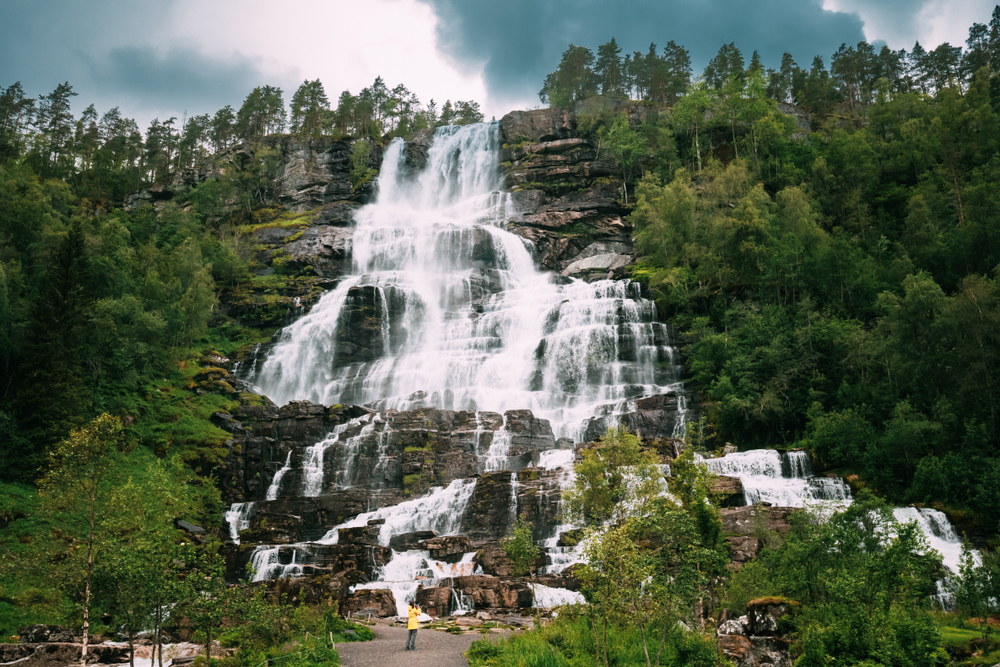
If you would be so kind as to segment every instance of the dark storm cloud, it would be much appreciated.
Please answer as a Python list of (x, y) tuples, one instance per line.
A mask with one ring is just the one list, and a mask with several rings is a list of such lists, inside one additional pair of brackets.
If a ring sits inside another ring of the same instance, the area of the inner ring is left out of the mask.
[[(440, 47), (459, 62), (470, 61), (485, 65), (486, 82), (492, 96), (514, 98), (532, 96), (540, 89), (545, 74), (555, 69), (569, 42), (594, 49), (614, 36), (625, 54), (637, 50), (645, 52), (652, 41), (661, 47), (671, 39), (689, 49), (697, 75), (723, 44), (734, 41), (748, 60), (756, 48), (767, 66), (777, 66), (784, 51), (790, 52), (801, 66), (808, 66), (814, 55), (821, 54), (829, 65), (829, 55), (842, 43), (854, 44), (864, 39), (861, 20), (857, 15), (824, 11), (820, 0), (596, 0), (508, 0), (502, 3), (477, 0), (422, 0), (433, 7), (439, 19), (438, 36)], [(895, 0), (901, 15), (909, 16), (923, 3), (919, 0)]]
[(73, 99), (73, 111), (78, 114), (87, 104), (94, 103), (100, 113), (118, 105), (126, 116), (136, 117), (142, 127), (155, 116), (211, 113), (228, 103), (237, 106), (254, 87), (264, 83), (287, 87), (294, 84), (298, 73), (293, 70), (276, 72), (261, 59), (235, 54), (210, 55), (193, 45), (181, 43), (156, 47), (157, 41), (163, 42), (160, 27), (176, 8), (175, 0), (104, 0), (98, 3), (79, 0), (0, 0), (0, 87), (20, 80), (29, 96), (50, 93), (62, 81), (69, 81), (79, 96)]
[(181, 101), (191, 113), (211, 112), (229, 103), (236, 105), (256, 86), (269, 83), (258, 59), (248, 58), (237, 54), (227, 58), (209, 57), (192, 48), (174, 48), (162, 53), (150, 47), (127, 46), (114, 48), (104, 57), (90, 61), (89, 76), (105, 94), (118, 98), (140, 100), (146, 108), (175, 108)]

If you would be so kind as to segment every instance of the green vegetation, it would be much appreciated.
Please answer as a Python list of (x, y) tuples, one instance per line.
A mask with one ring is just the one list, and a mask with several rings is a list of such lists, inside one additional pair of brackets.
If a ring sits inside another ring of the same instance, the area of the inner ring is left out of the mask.
[[(827, 70), (821, 57), (802, 70), (787, 53), (778, 70), (767, 70), (755, 53), (748, 65), (734, 44), (724, 45), (697, 82), (690, 82), (681, 52), (674, 48), (621, 58), (613, 41), (600, 47), (596, 60), (590, 50), (571, 44), (557, 71), (548, 76), (542, 98), (554, 104), (577, 104), (579, 130), (620, 168), (641, 257), (632, 276), (648, 284), (662, 314), (686, 333), (686, 353), (694, 379), (706, 398), (708, 447), (731, 441), (742, 447), (783, 446), (806, 448), (821, 467), (853, 469), (864, 486), (897, 503), (936, 503), (966, 516), (992, 535), (1000, 512), (997, 383), (993, 368), (1000, 365), (1000, 236), (996, 235), (1000, 166), (1000, 12), (988, 24), (974, 24), (966, 50), (945, 44), (928, 53), (917, 45), (908, 53), (862, 44), (837, 50)], [(615, 101), (625, 97), (670, 102), (672, 109), (652, 114), (649, 103)], [(792, 102), (808, 113), (798, 118), (781, 113), (777, 104)], [(682, 72), (674, 88), (667, 85), (669, 71)]]
[[(582, 611), (570, 607), (561, 609), (559, 617), (546, 627), (521, 634), (516, 634), (505, 640), (484, 639), (474, 642), (466, 654), (471, 667), (498, 667), (509, 666), (542, 667), (590, 667), (605, 662), (595, 659), (596, 630)], [(713, 641), (696, 633), (686, 633), (677, 628), (671, 631), (663, 652), (654, 658), (654, 664), (665, 666), (715, 667), (720, 664), (717, 649)], [(610, 665), (642, 665), (647, 664), (638, 630), (634, 627), (616, 625), (608, 629), (607, 639)]]
[(525, 523), (523, 517), (518, 517), (518, 523), (513, 527), (512, 534), (503, 541), (502, 546), (512, 565), (512, 569), (515, 576), (523, 576), (528, 574), (540, 553), (532, 538), (531, 527)]
[(926, 611), (930, 596), (935, 592), (936, 557), (920, 555), (927, 549), (922, 535), (913, 523), (898, 524), (888, 504), (864, 493), (848, 509), (825, 520), (803, 512), (793, 517), (793, 528), (778, 547), (766, 549), (732, 577), (726, 592), (726, 605), (739, 613), (748, 601), (767, 596), (780, 596), (801, 604), (789, 624), (801, 643), (802, 665), (829, 664), (830, 656), (841, 664), (855, 664), (876, 658), (882, 665), (936, 665), (946, 660), (936, 623)]
[(584, 551), (586, 561), (578, 573), (587, 606), (560, 609), (558, 619), (549, 626), (500, 642), (477, 641), (469, 652), (470, 664), (507, 665), (540, 664), (604, 665), (621, 664), (669, 665), (680, 664), (717, 665), (719, 659), (713, 642), (697, 632), (682, 629), (696, 626), (702, 599), (711, 595), (712, 582), (723, 572), (724, 557), (717, 513), (707, 502), (708, 477), (703, 467), (694, 464), (690, 455), (675, 468), (674, 497), (663, 496), (664, 478), (654, 454), (643, 451), (638, 438), (624, 429), (610, 429), (594, 449), (584, 450), (584, 460), (576, 466), (576, 486), (564, 494), (564, 509), (587, 523)]

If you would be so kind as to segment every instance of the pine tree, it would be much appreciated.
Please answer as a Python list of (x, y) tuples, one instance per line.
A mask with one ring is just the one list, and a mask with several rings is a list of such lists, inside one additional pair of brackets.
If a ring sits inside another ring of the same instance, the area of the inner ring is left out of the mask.
[(312, 136), (318, 136), (322, 134), (324, 122), (329, 114), (329, 101), (320, 79), (310, 81), (306, 80), (296, 91), (291, 100), (290, 109), (290, 132)]
[(741, 51), (731, 42), (722, 46), (716, 56), (710, 61), (703, 74), (703, 78), (708, 86), (719, 91), (729, 79), (737, 79), (741, 81), (744, 75), (744, 62)]
[(84, 288), (88, 271), (86, 243), (81, 223), (76, 220), (50, 260), (40, 294), (34, 303), (18, 392), (15, 403), (19, 426), (34, 446), (20, 460), (20, 470), (15, 474), (31, 480), (42, 462), (45, 448), (63, 438), (71, 428), (81, 425), (90, 407), (90, 395), (83, 381), (83, 341), (89, 297)]
[(73, 117), (71, 111), (70, 98), (77, 95), (68, 81), (58, 85), (52, 93), (40, 96), (36, 118), (36, 125), (44, 137), (42, 160), (43, 169), (49, 173), (68, 172), (72, 165)]
[(685, 95), (690, 85), (690, 79), (692, 71), (689, 52), (683, 47), (670, 40), (663, 50), (663, 61), (665, 65), (667, 74), (666, 95), (666, 101), (671, 104), (675, 103), (681, 96)]
[(601, 95), (612, 98), (618, 98), (623, 96), (622, 83), (622, 64), (620, 56), (621, 50), (613, 37), (609, 42), (598, 47), (596, 62), (594, 68), (594, 72), (600, 81)]
[(31, 122), (35, 111), (35, 99), (26, 97), (21, 83), (17, 81), (5, 90), (0, 87), (0, 165), (20, 155), (23, 145), (23, 134)]
[(231, 105), (227, 105), (216, 112), (212, 119), (209, 137), (212, 142), (214, 150), (217, 152), (228, 148), (233, 138), (236, 115), (234, 110)]
[(541, 101), (553, 107), (567, 107), (596, 94), (599, 81), (593, 69), (594, 61), (593, 51), (585, 47), (570, 44), (568, 49), (564, 52), (558, 69), (546, 76), (543, 86), (539, 93)]

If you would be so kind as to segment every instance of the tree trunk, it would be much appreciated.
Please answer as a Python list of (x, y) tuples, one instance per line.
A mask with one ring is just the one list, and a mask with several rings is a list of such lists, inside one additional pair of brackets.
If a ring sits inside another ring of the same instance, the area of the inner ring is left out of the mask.
[(163, 658), (162, 653), (163, 649), (162, 640), (162, 605), (157, 605), (155, 620), (155, 639), (156, 651), (158, 655), (158, 663), (159, 667), (163, 667)]
[(130, 667), (135, 667), (135, 658), (134, 635), (131, 629), (128, 634), (129, 654), (129, 663)]
[(92, 499), (90, 506), (90, 517), (88, 539), (88, 549), (83, 614), (83, 630), (81, 660), (81, 666), (86, 667), (89, 639), (90, 604), (92, 588), (92, 574), (94, 562), (93, 557), (93, 549), (96, 517), (94, 503)]
[(211, 628), (210, 626), (206, 628), (206, 667), (211, 667)]
[(698, 126), (699, 125), (695, 124), (696, 144), (696, 149), (698, 164), (698, 170), (700, 175), (702, 169), (702, 162), (700, 149), (699, 130)]
[(604, 615), (603, 620), (603, 651), (605, 667), (609, 667), (608, 655), (607, 650), (607, 636), (608, 622), (607, 615)]
[(644, 624), (640, 624), (639, 627), (642, 640), (643, 648), (647, 667), (652, 667), (648, 649), (647, 644), (645, 632), (645, 628)]

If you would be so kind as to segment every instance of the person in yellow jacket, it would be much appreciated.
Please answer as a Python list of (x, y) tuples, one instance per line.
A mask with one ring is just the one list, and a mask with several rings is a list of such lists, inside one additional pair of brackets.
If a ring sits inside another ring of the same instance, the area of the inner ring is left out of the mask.
[(418, 628), (419, 628), (419, 617), (422, 611), (416, 603), (408, 605), (408, 621), (407, 625), (408, 631), (406, 650), (416, 650), (415, 642)]

